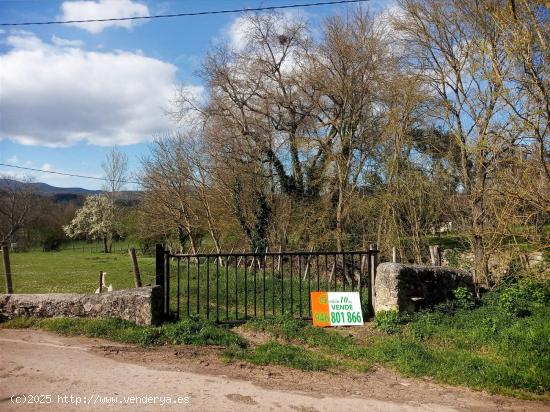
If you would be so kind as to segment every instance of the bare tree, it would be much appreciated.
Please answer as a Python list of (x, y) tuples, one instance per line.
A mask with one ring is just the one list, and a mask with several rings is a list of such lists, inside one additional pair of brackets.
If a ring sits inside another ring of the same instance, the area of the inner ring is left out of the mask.
[(381, 120), (385, 114), (376, 107), (382, 103), (381, 93), (387, 86), (394, 64), (385, 40), (385, 33), (382, 27), (376, 25), (371, 14), (359, 9), (347, 17), (335, 16), (327, 19), (324, 25), (324, 40), (314, 52), (309, 54), (311, 66), (305, 75), (312, 88), (318, 90), (316, 101), (317, 109), (318, 132), (327, 131), (322, 135), (321, 156), (329, 167), (325, 171), (330, 182), (331, 197), (333, 201), (336, 248), (341, 251), (346, 243), (344, 238), (345, 226), (351, 201), (360, 181), (361, 174), (372, 150), (380, 136)]
[(214, 244), (215, 249), (218, 254), (222, 252), (220, 227), (216, 218), (215, 199), (221, 192), (216, 190), (211, 171), (211, 159), (208, 155), (205, 138), (199, 129), (193, 132), (187, 133), (186, 137), (180, 141), (182, 148), (182, 153), (189, 165), (191, 172), (189, 175), (190, 181), (194, 188), (196, 196), (202, 206), (202, 215), (207, 225), (207, 229)]
[(508, 85), (502, 92), (502, 96), (511, 112), (511, 119), (514, 131), (518, 137), (518, 144), (504, 160), (498, 172), (502, 184), (494, 189), (495, 212), (499, 217), (499, 233), (508, 236), (517, 236), (518, 227), (522, 228), (523, 239), (527, 239), (530, 243), (541, 244), (544, 224), (550, 219), (550, 4), (541, 0), (528, 1), (522, 0), (509, 0), (501, 7), (492, 10), (491, 14), (503, 40), (502, 45), (511, 66), (510, 70), (501, 74), (502, 82)]
[(543, 173), (542, 177), (550, 183), (550, 32), (550, 4), (542, 0), (508, 0), (506, 6), (495, 8), (491, 10), (498, 31), (502, 37), (503, 48), (512, 67), (505, 73), (497, 73), (503, 82), (508, 82), (508, 86), (503, 93), (503, 97), (513, 113), (519, 129), (523, 131), (524, 138), (532, 140), (536, 158)]
[[(487, 261), (491, 250), (504, 248), (509, 233), (524, 215), (523, 226), (539, 230), (547, 220), (548, 154), (548, 15), (543, 1), (509, 0), (506, 8), (501, 0), (401, 0), (401, 12), (387, 25), (362, 8), (325, 19), (319, 36), (312, 35), (307, 21), (278, 14), (252, 15), (243, 20), (246, 28), (241, 46), (221, 45), (209, 51), (201, 70), (208, 96), (197, 101), (182, 94), (175, 115), (183, 122), (191, 109), (201, 125), (201, 132), (186, 140), (183, 161), (188, 189), (185, 194), (191, 230), (209, 232), (217, 248), (226, 233), (240, 227), (239, 242), (252, 248), (321, 247), (342, 249), (364, 245), (376, 240), (387, 254), (394, 245), (420, 263), (426, 259), (428, 233), (452, 220), (467, 237), (475, 258), (475, 273), (479, 283), (492, 284)], [(505, 219), (504, 210), (514, 218)]]
[(502, 92), (504, 85), (501, 79), (508, 69), (500, 34), (495, 28), (489, 12), (499, 6), (499, 2), (489, 1), (459, 0), (451, 2), (436, 0), (404, 0), (399, 3), (405, 12), (395, 25), (403, 35), (407, 48), (411, 52), (410, 61), (412, 66), (423, 75), (426, 83), (439, 100), (441, 111), (432, 114), (434, 118), (444, 125), (455, 139), (460, 152), (460, 175), (462, 195), (468, 199), (468, 209), (465, 221), (474, 254), (476, 280), (486, 284), (490, 283), (487, 260), (487, 193), (490, 180), (500, 155), (508, 150), (512, 142), (506, 140), (508, 123), (503, 109)]
[(22, 229), (30, 215), (35, 195), (31, 187), (29, 179), (23, 181), (19, 181), (14, 178), (5, 177), (0, 180), (0, 245), (8, 245), (14, 238), (18, 231)]
[[(126, 154), (121, 152), (115, 145), (107, 155), (105, 161), (101, 164), (106, 181), (103, 187), (104, 191), (106, 192), (109, 200), (108, 207), (112, 209), (108, 213), (113, 216), (114, 222), (120, 222), (122, 218), (122, 209), (117, 206), (117, 201), (118, 197), (125, 186), (128, 176), (128, 160)], [(112, 248), (112, 233), (106, 237), (105, 251), (110, 253)]]
[[(372, 15), (360, 10), (345, 18), (328, 19), (324, 27), (324, 39), (315, 45), (304, 21), (290, 20), (279, 14), (254, 15), (247, 18), (246, 46), (238, 51), (225, 46), (208, 54), (202, 73), (209, 90), (209, 100), (202, 105), (190, 104), (203, 115), (205, 122), (216, 129), (214, 140), (225, 157), (224, 162), (239, 165), (236, 169), (254, 176), (255, 183), (268, 186), (255, 192), (254, 199), (267, 199), (254, 207), (248, 201), (250, 216), (257, 215), (256, 223), (247, 223), (239, 208), (234, 208), (244, 232), (253, 233), (250, 227), (269, 225), (265, 217), (278, 215), (275, 204), (289, 204), (281, 198), (288, 197), (292, 203), (290, 210), (300, 214), (304, 207), (315, 208), (322, 196), (329, 196), (332, 204), (327, 208), (334, 213), (327, 216), (325, 206), (317, 208), (324, 219), (325, 231), (333, 234), (338, 250), (344, 247), (347, 216), (360, 181), (362, 170), (378, 132), (378, 90), (385, 89), (384, 81), (391, 65), (382, 33), (375, 27)], [(242, 180), (250, 181), (243, 177), (226, 186), (234, 188), (232, 198), (242, 205)], [(306, 232), (299, 236), (306, 243), (311, 234)], [(299, 215), (291, 218), (300, 222)]]
[(126, 154), (121, 151), (115, 145), (106, 156), (105, 160), (102, 162), (101, 166), (103, 170), (106, 181), (103, 188), (109, 195), (113, 202), (116, 200), (116, 196), (124, 189), (128, 176), (128, 160)]
[(197, 253), (200, 236), (200, 228), (196, 217), (197, 209), (197, 201), (192, 187), (193, 175), (192, 166), (189, 162), (181, 136), (169, 136), (162, 138), (156, 138), (152, 145), (150, 157), (142, 159), (142, 173), (140, 180), (145, 192), (141, 207), (152, 223), (158, 226), (159, 233), (176, 232), (181, 248), (185, 247), (185, 243), (189, 241), (193, 253)]

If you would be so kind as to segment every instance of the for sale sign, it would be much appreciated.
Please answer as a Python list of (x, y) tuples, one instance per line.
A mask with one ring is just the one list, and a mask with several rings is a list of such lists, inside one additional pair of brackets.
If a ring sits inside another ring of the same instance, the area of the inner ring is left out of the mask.
[(322, 327), (331, 326), (340, 326), (363, 325), (362, 314), (359, 293), (357, 292), (311, 292), (312, 311), (313, 321), (313, 325)]

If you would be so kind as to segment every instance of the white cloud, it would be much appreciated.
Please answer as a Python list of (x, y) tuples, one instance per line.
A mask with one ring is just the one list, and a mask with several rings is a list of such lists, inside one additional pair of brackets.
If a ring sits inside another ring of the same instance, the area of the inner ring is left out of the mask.
[(58, 37), (54, 35), (53, 35), (51, 39), (52, 43), (57, 46), (62, 47), (80, 47), (84, 44), (81, 40), (70, 40)]
[(52, 165), (48, 163), (45, 163), (39, 168), (46, 171), (51, 171), (52, 169)]
[[(62, 3), (61, 8), (62, 14), (57, 18), (64, 21), (102, 19), (144, 16), (149, 16), (149, 10), (146, 5), (130, 0), (109, 0), (89, 1), (85, 0), (83, 1), (66, 1)], [(124, 21), (95, 22), (87, 23), (70, 23), (72, 25), (87, 31), (93, 34), (97, 34), (109, 27), (121, 27), (129, 29), (139, 22), (131, 19)]]
[(228, 39), (229, 45), (234, 49), (239, 51), (245, 49), (247, 42), (247, 35), (252, 29), (252, 25), (249, 19), (245, 16), (239, 16), (233, 20), (233, 21), (229, 26), (226, 31), (226, 35)]
[(31, 32), (26, 31), (22, 30), (13, 30), (7, 38), (2, 42), (5, 44), (12, 47), (13, 49), (24, 50), (34, 50), (38, 48), (43, 44), (42, 41)]
[[(43, 42), (31, 33), (9, 35), (5, 43), (12, 48), (0, 56), (0, 139), (9, 138), (21, 144), (57, 147), (71, 145), (83, 140), (96, 145), (126, 145), (150, 140), (152, 136), (166, 132), (174, 127), (164, 110), (173, 98), (176, 88), (176, 67), (171, 64), (136, 53), (123, 51), (109, 52), (86, 51), (75, 47), (63, 47)], [(191, 87), (199, 95), (202, 91), (201, 87)]]
[(32, 181), (31, 175), (22, 172), (1, 171), (0, 172), (0, 178), (4, 178), (9, 179), (23, 181), (28, 180), (30, 177)]
[(19, 161), (18, 157), (14, 155), (15, 156), (9, 157), (11, 158), (6, 159), (8, 163), (13, 164), (17, 164)]

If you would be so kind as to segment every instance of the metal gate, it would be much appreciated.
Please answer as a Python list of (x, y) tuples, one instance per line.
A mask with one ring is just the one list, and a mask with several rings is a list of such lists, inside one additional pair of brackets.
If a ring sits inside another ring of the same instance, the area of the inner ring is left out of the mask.
[(284, 315), (311, 320), (311, 310), (310, 291), (356, 291), (360, 293), (364, 317), (373, 315), (373, 287), (376, 271), (378, 252), (373, 244), (368, 251), (330, 252), (276, 252), (260, 253), (176, 254), (164, 249), (163, 245), (156, 245), (156, 284), (164, 287), (164, 313), (167, 318), (176, 319), (197, 314), (220, 323), (244, 322), (252, 318)]

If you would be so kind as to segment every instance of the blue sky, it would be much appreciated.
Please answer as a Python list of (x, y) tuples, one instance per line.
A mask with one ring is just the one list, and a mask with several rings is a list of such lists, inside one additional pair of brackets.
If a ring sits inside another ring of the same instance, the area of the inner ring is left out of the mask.
[[(131, 172), (139, 170), (139, 159), (148, 154), (148, 142), (154, 137), (172, 132), (176, 126), (165, 114), (178, 87), (188, 87), (191, 93), (202, 93), (201, 84), (195, 73), (208, 49), (220, 41), (238, 42), (240, 23), (238, 14), (217, 15), (148, 20), (122, 26), (106, 25), (66, 25), (30, 26), (0, 29), (0, 163), (101, 177), (101, 161), (114, 144), (128, 155)], [(71, 1), (43, 0), (0, 0), (0, 22), (67, 20), (190, 12), (311, 2), (309, 0), (203, 0), (155, 1), (109, 0)], [(0, 166), (0, 174), (27, 175), (38, 181), (64, 187), (76, 186), (94, 189), (101, 187), (100, 181), (13, 170)], [(294, 9), (290, 12), (305, 16), (317, 27), (326, 15), (345, 10), (347, 6), (323, 6), (304, 9)], [(379, 11), (391, 5), (391, 0), (373, 0), (368, 4), (372, 10)]]

